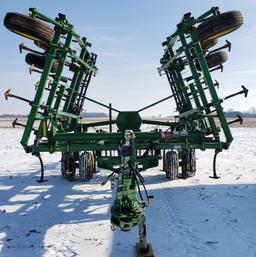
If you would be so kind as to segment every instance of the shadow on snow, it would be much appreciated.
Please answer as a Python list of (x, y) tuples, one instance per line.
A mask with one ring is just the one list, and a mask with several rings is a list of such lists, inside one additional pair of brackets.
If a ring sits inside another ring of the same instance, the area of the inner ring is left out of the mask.
[[(170, 180), (170, 188), (159, 188), (148, 191), (154, 197), (146, 211), (148, 239), (152, 244), (156, 256), (160, 257), (165, 256), (179, 257), (192, 256), (200, 257), (207, 256), (215, 257), (220, 256), (238, 256), (255, 257), (256, 249), (255, 237), (256, 217), (256, 184), (216, 185), (193, 185), (185, 187), (173, 187)], [(0, 185), (7, 189), (0, 194), (2, 204), (0, 214), (0, 233), (4, 234), (0, 240), (2, 244), (0, 256), (23, 256), (22, 252), (30, 251), (35, 252), (34, 256), (43, 256), (47, 247), (44, 242), (47, 231), (57, 224), (78, 224), (96, 221), (105, 221), (110, 219), (109, 211), (100, 213), (96, 211), (112, 203), (110, 191), (105, 189), (99, 190), (92, 189), (91, 185), (100, 183), (102, 178), (99, 173), (91, 182), (86, 182), (90, 186), (86, 192), (86, 184), (78, 182), (70, 182), (65, 180), (59, 175), (47, 174), (48, 182), (39, 185), (35, 180), (38, 172), (26, 171), (25, 175), (10, 177), (0, 177)], [(109, 257), (135, 257), (135, 244), (138, 239), (138, 229), (134, 228), (128, 233), (122, 232), (117, 229), (113, 236)], [(163, 175), (155, 178), (151, 176), (146, 179), (146, 183), (160, 185), (159, 179), (166, 182)], [(59, 163), (51, 163), (46, 166), (46, 170), (60, 169)], [(73, 256), (88, 256), (75, 254), (75, 252)], [(5, 212), (4, 206), (10, 210)]]

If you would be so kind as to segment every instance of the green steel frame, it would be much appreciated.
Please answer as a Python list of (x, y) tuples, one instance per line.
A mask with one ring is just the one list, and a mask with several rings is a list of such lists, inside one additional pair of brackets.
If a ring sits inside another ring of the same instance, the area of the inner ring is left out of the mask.
[[(157, 149), (219, 149), (227, 149), (232, 141), (232, 136), (221, 106), (221, 102), (217, 95), (214, 83), (207, 65), (204, 52), (195, 34), (195, 25), (207, 17), (219, 14), (218, 8), (213, 8), (195, 20), (190, 14), (185, 14), (181, 22), (177, 25), (177, 29), (163, 44), (164, 48), (163, 65), (158, 69), (160, 74), (165, 73), (170, 83), (173, 94), (163, 99), (141, 109), (136, 112), (121, 112), (109, 105), (104, 104), (84, 96), (84, 98), (109, 109), (109, 121), (86, 123), (80, 120), (79, 113), (73, 111), (75, 102), (78, 97), (85, 74), (91, 71), (95, 76), (97, 68), (90, 63), (90, 55), (86, 38), (82, 38), (73, 30), (73, 26), (69, 24), (65, 16), (61, 15), (53, 20), (34, 9), (29, 9), (32, 17), (38, 18), (54, 25), (55, 35), (48, 52), (45, 65), (35, 96), (21, 142), (26, 151), (34, 153), (41, 152), (69, 151), (76, 152), (84, 150), (118, 150), (118, 143), (124, 135), (125, 130), (134, 130), (136, 135), (135, 146), (138, 150), (146, 150), (153, 139), (158, 141)], [(167, 122), (144, 120), (140, 118), (140, 112), (173, 97), (178, 100), (177, 109), (179, 113), (175, 122)], [(43, 113), (38, 111), (42, 105), (41, 101), (57, 51), (61, 52), (61, 61), (54, 76), (46, 103), (43, 109)], [(162, 132), (156, 131), (144, 133), (139, 131), (142, 123), (154, 125), (164, 126), (171, 131), (172, 136), (167, 139)], [(62, 74), (65, 64), (73, 74), (69, 85), (61, 83)], [(28, 143), (35, 120), (40, 120), (40, 125), (36, 133), (36, 139), (34, 144), (30, 145)], [(109, 124), (109, 131), (90, 134), (86, 131), (90, 128)], [(75, 39), (81, 48), (79, 56), (71, 48), (71, 43)], [(187, 82), (182, 73), (186, 68), (191, 72), (192, 81)], [(221, 142), (219, 135), (221, 130), (216, 123), (217, 118), (226, 137), (226, 142)], [(198, 74), (194, 61), (197, 57), (202, 69), (201, 74)], [(118, 113), (117, 120), (112, 119), (112, 110)], [(117, 124), (118, 133), (112, 131), (112, 124)], [(207, 99), (205, 90), (209, 91), (211, 99)], [(104, 145), (97, 144), (100, 140), (104, 140)], [(150, 134), (150, 138), (143, 137)], [(62, 42), (63, 35), (66, 41)], [(203, 83), (208, 87), (205, 89)], [(138, 145), (136, 140), (140, 140)], [(213, 110), (217, 113), (212, 114)]]
[[(233, 139), (221, 105), (223, 100), (219, 99), (203, 50), (195, 32), (197, 24), (207, 18), (220, 13), (216, 6), (197, 18), (192, 17), (190, 13), (186, 14), (178, 25), (176, 31), (163, 42), (164, 54), (160, 61), (162, 65), (158, 70), (160, 75), (165, 74), (169, 82), (172, 94), (137, 111), (120, 111), (108, 105), (87, 97), (85, 87), (89, 84), (91, 76), (95, 75), (97, 71), (95, 64), (97, 55), (91, 53), (88, 49), (91, 45), (85, 38), (78, 35), (64, 15), (60, 14), (55, 20), (51, 19), (33, 8), (29, 9), (30, 14), (33, 18), (42, 20), (54, 26), (54, 37), (47, 52), (45, 64), (36, 92), (21, 141), (26, 152), (40, 156), (40, 152), (62, 152), (73, 153), (77, 162), (81, 151), (91, 151), (95, 153), (98, 167), (116, 171), (116, 166), (119, 166), (119, 175), (116, 200), (112, 208), (112, 222), (123, 230), (129, 230), (135, 225), (143, 223), (141, 219), (142, 215), (137, 212), (143, 209), (141, 203), (137, 202), (135, 180), (136, 176), (131, 174), (132, 169), (144, 170), (156, 166), (161, 158), (161, 150), (175, 149), (180, 152), (190, 149), (216, 149), (216, 154), (214, 158), (215, 163), (217, 153), (224, 149), (228, 149)], [(178, 114), (174, 122), (157, 121), (142, 119), (140, 113), (171, 98), (175, 98)], [(109, 120), (89, 123), (81, 120), (80, 116), (84, 99), (108, 109), (109, 113)], [(60, 60), (52, 80), (50, 89), (45, 88), (55, 59)], [(151, 131), (141, 131), (142, 123), (164, 127)], [(95, 132), (87, 132), (92, 127), (100, 127), (108, 125), (108, 130), (99, 130)], [(65, 66), (69, 68), (71, 78), (63, 77)], [(72, 47), (72, 42), (76, 42), (80, 48), (78, 53)], [(129, 147), (129, 155), (120, 154), (125, 147)], [(42, 103), (43, 94), (49, 91), (46, 103)], [(34, 144), (29, 144), (29, 140), (35, 130)], [(201, 68), (199, 73), (196, 67), (195, 60), (196, 58)], [(222, 130), (226, 140), (221, 142), (220, 135)], [(36, 120), (40, 122), (38, 128), (33, 128)], [(185, 70), (189, 75), (189, 79), (183, 75)], [(113, 111), (117, 113), (117, 118), (113, 119)], [(113, 131), (113, 125), (117, 125), (117, 131)]]

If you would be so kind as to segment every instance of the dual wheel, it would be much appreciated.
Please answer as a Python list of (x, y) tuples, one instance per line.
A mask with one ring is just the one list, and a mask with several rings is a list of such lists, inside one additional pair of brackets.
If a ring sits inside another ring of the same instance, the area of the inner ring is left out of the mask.
[(81, 181), (88, 181), (93, 178), (93, 174), (95, 171), (95, 163), (93, 154), (90, 152), (83, 152), (80, 154), (79, 165), (79, 177)]
[(166, 178), (170, 180), (174, 180), (178, 178), (179, 167), (179, 163), (178, 156), (177, 152), (172, 150), (173, 151), (167, 151), (165, 156), (164, 163), (164, 169), (166, 173)]
[(36, 45), (44, 49), (44, 50), (48, 50), (49, 47), (54, 37), (54, 30), (45, 23), (37, 19), (19, 13), (15, 13), (11, 12), (5, 15), (4, 22), (4, 26), (11, 31), (19, 35), (27, 38), (33, 40)]
[(70, 181), (74, 181), (76, 176), (76, 170), (78, 167), (79, 173), (79, 179), (82, 181), (86, 181), (90, 180), (93, 176), (93, 172), (95, 172), (95, 161), (94, 156), (92, 152), (81, 152), (79, 156), (79, 153), (72, 153), (62, 152), (61, 165), (61, 172), (63, 177)]
[(186, 179), (186, 178), (194, 176), (196, 172), (196, 160), (195, 149), (190, 149), (192, 150), (186, 150), (182, 152), (181, 170), (182, 171), (181, 176), (181, 178)]
[[(196, 29), (196, 35), (200, 43), (203, 50), (206, 51), (218, 43), (218, 38), (230, 33), (241, 27), (243, 24), (243, 17), (240, 11), (230, 11), (218, 15), (212, 16), (204, 20)], [(206, 61), (209, 68), (213, 68), (219, 65), (225, 63), (228, 58), (226, 51), (218, 51), (220, 52), (210, 53), (206, 55)], [(201, 68), (197, 59), (195, 62), (197, 70), (201, 71)]]
[[(33, 53), (28, 53), (25, 58), (26, 63), (40, 69), (43, 69), (45, 64), (46, 59), (46, 55), (49, 49), (51, 43), (54, 37), (55, 31), (45, 23), (37, 19), (18, 13), (14, 13), (10, 12), (12, 13), (7, 13), (4, 19), (4, 24), (6, 28), (15, 33), (21, 36), (25, 37), (34, 41), (35, 45), (36, 45), (46, 51), (41, 55)], [(57, 69), (58, 65), (58, 61), (54, 60), (51, 70), (51, 73), (55, 73)]]
[[(168, 151), (166, 153), (164, 157), (164, 162), (163, 164), (164, 170), (166, 174), (166, 178), (170, 180), (174, 180), (180, 178), (186, 179), (187, 178), (195, 175), (196, 169), (196, 160), (195, 149), (188, 149), (190, 150), (185, 150), (178, 152), (174, 150)], [(181, 174), (179, 171), (179, 166), (181, 166)], [(181, 159), (181, 161), (178, 160)]]

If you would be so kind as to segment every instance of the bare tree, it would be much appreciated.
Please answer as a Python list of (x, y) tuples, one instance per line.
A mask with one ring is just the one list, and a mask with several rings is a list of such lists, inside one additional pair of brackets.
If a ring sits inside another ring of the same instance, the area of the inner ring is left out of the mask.
[(256, 117), (256, 107), (251, 107), (248, 111), (248, 113), (252, 115), (253, 119), (254, 118)]

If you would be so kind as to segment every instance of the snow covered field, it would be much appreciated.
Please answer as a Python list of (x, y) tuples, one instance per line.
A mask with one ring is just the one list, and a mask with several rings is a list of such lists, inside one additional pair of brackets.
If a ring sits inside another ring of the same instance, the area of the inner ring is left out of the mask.
[[(49, 181), (40, 185), (35, 181), (39, 175), (39, 164), (38, 159), (30, 155), (25, 154), (19, 143), (23, 129), (0, 129), (0, 257), (62, 257), (66, 256), (97, 257), (135, 257), (135, 244), (138, 238), (137, 227), (128, 233), (117, 231), (111, 232), (109, 218), (109, 209), (113, 200), (109, 183), (102, 187), (100, 183), (109, 172), (101, 171), (95, 175), (94, 179), (87, 183), (65, 181), (60, 174), (60, 154), (43, 154), (46, 167), (46, 175)], [(208, 178), (212, 173), (212, 163), (213, 151), (197, 152), (197, 172), (196, 176), (186, 180), (169, 181), (165, 180), (165, 174), (158, 169), (152, 169), (143, 173), (149, 192), (154, 198), (147, 210), (148, 239), (152, 244), (156, 257), (256, 257), (256, 128), (232, 128), (235, 139), (229, 151), (225, 151), (218, 156), (217, 168), (221, 179), (215, 180)]]

